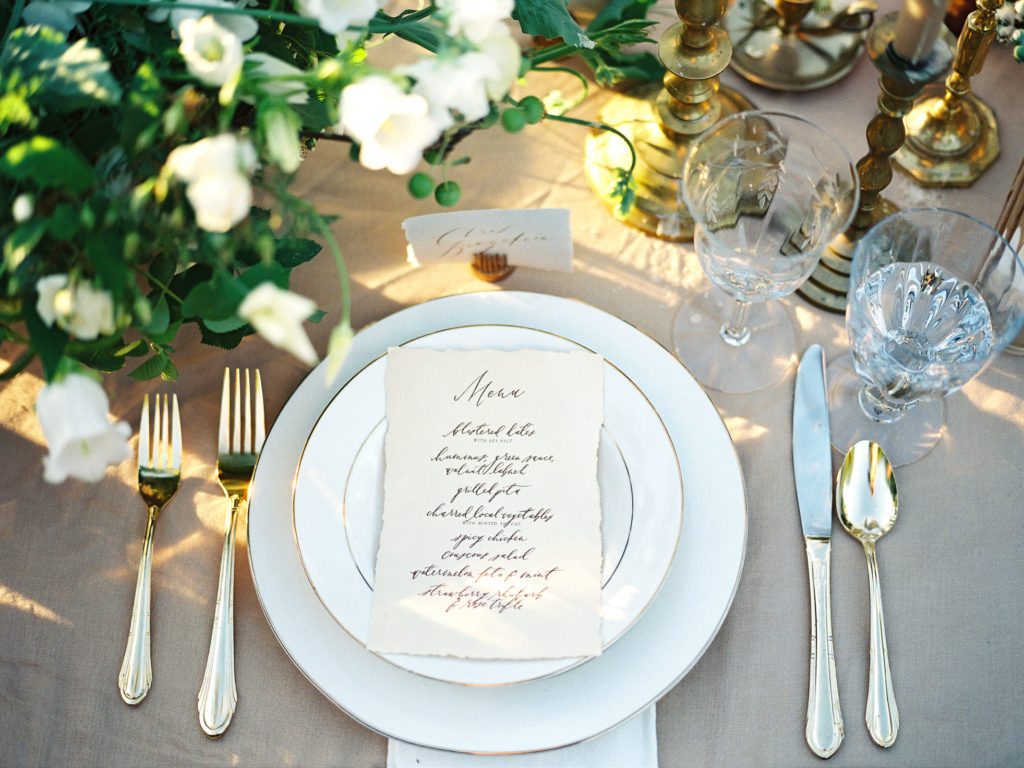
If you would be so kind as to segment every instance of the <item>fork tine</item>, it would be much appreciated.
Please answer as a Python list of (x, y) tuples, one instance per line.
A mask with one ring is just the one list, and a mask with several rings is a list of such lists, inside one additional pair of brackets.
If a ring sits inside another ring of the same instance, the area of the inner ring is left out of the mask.
[(252, 434), (252, 422), (253, 418), (251, 401), (250, 372), (248, 368), (245, 369), (245, 403), (244, 440), (244, 444), (242, 449), (244, 453), (253, 453)]
[(163, 440), (160, 446), (160, 453), (159, 457), (160, 465), (165, 468), (170, 468), (171, 451), (170, 448), (169, 407), (168, 396), (165, 392), (163, 399), (162, 420), (162, 436)]
[(222, 454), (226, 454), (230, 451), (229, 436), (230, 388), (229, 390), (230, 376), (230, 369), (225, 367), (222, 394), (218, 438), (218, 453)]
[(260, 371), (256, 368), (255, 375), (255, 441), (253, 452), (258, 454), (261, 451), (266, 435), (264, 405), (264, 400), (261, 381)]
[(241, 416), (240, 411), (241, 407), (240, 386), (240, 369), (235, 369), (233, 410), (233, 425), (231, 451), (233, 453), (241, 453)]
[(173, 401), (172, 424), (171, 457), (171, 469), (180, 471), (182, 464), (182, 439), (179, 406), (177, 395), (173, 394)]
[(150, 457), (147, 466), (154, 468), (158, 467), (162, 440), (160, 414), (160, 393), (154, 394), (153, 426)]
[(150, 448), (149, 409), (149, 397), (147, 392), (144, 396), (144, 398), (140, 420), (138, 450), (138, 467), (142, 467), (149, 466)]

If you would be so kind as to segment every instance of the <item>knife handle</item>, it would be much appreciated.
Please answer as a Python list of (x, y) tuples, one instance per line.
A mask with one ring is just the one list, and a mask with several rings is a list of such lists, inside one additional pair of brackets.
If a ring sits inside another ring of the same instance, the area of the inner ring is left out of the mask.
[(806, 538), (806, 546), (811, 603), (811, 629), (810, 674), (806, 729), (805, 736), (810, 749), (820, 758), (829, 758), (837, 751), (844, 737), (844, 729), (838, 693), (832, 632), (830, 594), (830, 540)]

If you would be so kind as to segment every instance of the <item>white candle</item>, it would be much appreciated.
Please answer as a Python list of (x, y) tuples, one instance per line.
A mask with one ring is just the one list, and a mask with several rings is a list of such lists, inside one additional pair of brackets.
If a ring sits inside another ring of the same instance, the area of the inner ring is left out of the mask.
[(902, 58), (913, 63), (920, 63), (927, 59), (939, 37), (947, 7), (947, 0), (906, 0), (896, 22), (892, 44), (895, 52)]

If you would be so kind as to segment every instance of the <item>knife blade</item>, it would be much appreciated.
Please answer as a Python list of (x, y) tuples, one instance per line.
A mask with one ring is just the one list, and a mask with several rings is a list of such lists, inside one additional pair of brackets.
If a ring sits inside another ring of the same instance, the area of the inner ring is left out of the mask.
[(796, 379), (793, 414), (793, 462), (798, 504), (807, 557), (811, 608), (810, 676), (805, 737), (810, 748), (819, 757), (828, 758), (837, 751), (844, 737), (844, 729), (837, 687), (830, 607), (830, 562), (832, 515), (831, 451), (825, 373), (825, 355), (820, 345), (811, 345), (802, 356)]

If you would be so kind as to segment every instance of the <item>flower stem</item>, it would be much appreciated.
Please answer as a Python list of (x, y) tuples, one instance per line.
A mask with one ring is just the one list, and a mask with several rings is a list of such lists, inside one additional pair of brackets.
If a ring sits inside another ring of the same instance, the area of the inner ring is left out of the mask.
[(626, 143), (631, 155), (631, 162), (627, 174), (631, 176), (635, 168), (637, 161), (637, 157), (635, 149), (630, 139), (619, 130), (612, 126), (601, 122), (568, 117), (564, 115), (559, 115), (546, 113), (544, 118), (553, 120), (582, 126), (610, 132), (622, 139)]

